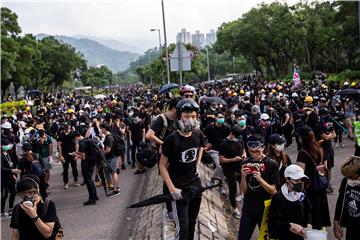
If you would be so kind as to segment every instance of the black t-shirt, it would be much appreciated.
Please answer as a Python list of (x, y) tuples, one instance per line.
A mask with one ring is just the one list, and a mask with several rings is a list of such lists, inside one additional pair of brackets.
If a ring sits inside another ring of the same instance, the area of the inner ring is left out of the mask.
[[(21, 209), (20, 205), (16, 205), (12, 213), (12, 217), (11, 220), (10, 227), (19, 230), (20, 240), (38, 240), (47, 239), (39, 232), (31, 218)], [(43, 211), (45, 204), (41, 202), (38, 203), (37, 208), (37, 214), (42, 221), (46, 223), (55, 222), (56, 220), (56, 210), (54, 202), (50, 201), (48, 207), (46, 214), (43, 219)], [(18, 219), (16, 215), (16, 214), (18, 214)]]
[[(244, 146), (242, 138), (237, 141), (231, 141), (227, 138), (222, 141), (222, 142), (219, 148), (219, 155), (220, 155), (226, 158), (233, 158), (237, 156), (243, 156)], [(223, 163), (220, 165), (224, 168), (236, 170), (241, 170), (241, 161), (237, 161), (239, 162)]]
[(217, 127), (215, 123), (209, 125), (205, 128), (204, 133), (207, 137), (208, 138), (208, 142), (212, 144), (212, 149), (218, 151), (219, 151), (220, 145), (223, 140), (229, 135), (230, 131), (230, 129), (228, 125), (227, 124), (223, 124)]
[(201, 132), (192, 132), (192, 136), (188, 137), (181, 136), (178, 132), (174, 132), (174, 133), (167, 137), (164, 142), (162, 152), (168, 159), (169, 166), (168, 170), (169, 170), (170, 177), (175, 187), (180, 188), (184, 188), (192, 184), (198, 178), (197, 173), (197, 161), (200, 147), (204, 147), (204, 138)]
[(144, 126), (142, 122), (134, 123), (133, 121), (131, 124), (130, 122), (129, 128), (131, 131), (131, 140), (134, 142), (138, 142), (142, 141), (143, 136), (143, 132)]
[(109, 135), (106, 135), (104, 142), (104, 146), (105, 150), (107, 146), (108, 147), (111, 148), (110, 152), (106, 154), (106, 160), (109, 160), (114, 158), (117, 156), (114, 153), (114, 138), (111, 134), (107, 134)]
[[(252, 174), (248, 174), (246, 178), (248, 187), (246, 192), (244, 196), (244, 200), (243, 211), (254, 214), (259, 214), (259, 215), (263, 213), (264, 205), (264, 201), (270, 199), (271, 195), (267, 192), (264, 189), (255, 178), (253, 178)], [(277, 163), (273, 160), (266, 156), (261, 162), (257, 162), (250, 158), (242, 163), (244, 164), (251, 163), (261, 163), (265, 164), (265, 171), (261, 172), (261, 176), (268, 184), (273, 185), (279, 186), (280, 182), (279, 171), (279, 167)]]
[[(151, 126), (151, 129), (155, 132), (155, 136), (160, 137), (161, 134), (163, 130), (164, 125), (164, 121), (163, 117), (159, 116), (157, 116), (155, 120), (153, 122)], [(168, 136), (177, 130), (177, 125), (175, 120), (171, 120), (165, 115), (167, 122), (167, 128), (164, 137), (165, 138), (160, 140), (163, 140)]]
[[(315, 134), (318, 141), (321, 140), (322, 140), (321, 135), (324, 134), (329, 134), (332, 130), (333, 128), (330, 129), (325, 127), (328, 126), (333, 123), (329, 121), (325, 121), (323, 120), (322, 122), (321, 120), (315, 130)], [(320, 145), (322, 146), (324, 150), (330, 149), (332, 148), (331, 141), (332, 140), (324, 140), (322, 144)]]
[(74, 140), (74, 134), (75, 133), (71, 132), (67, 134), (63, 130), (59, 135), (58, 142), (59, 140), (62, 144), (61, 143), (62, 152), (63, 156), (64, 156), (69, 153), (74, 152), (75, 148), (75, 144), (73, 140)]

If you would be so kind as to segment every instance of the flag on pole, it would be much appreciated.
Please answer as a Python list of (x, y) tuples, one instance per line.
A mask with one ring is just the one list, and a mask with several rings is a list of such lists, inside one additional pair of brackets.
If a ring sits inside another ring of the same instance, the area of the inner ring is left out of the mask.
[(293, 83), (294, 87), (299, 87), (297, 86), (301, 85), (300, 73), (299, 68), (297, 65), (294, 69), (293, 78)]

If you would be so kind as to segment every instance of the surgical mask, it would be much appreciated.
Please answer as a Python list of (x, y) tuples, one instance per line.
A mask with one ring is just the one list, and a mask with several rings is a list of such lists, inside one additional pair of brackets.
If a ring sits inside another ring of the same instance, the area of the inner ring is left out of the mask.
[(214, 111), (218, 108), (216, 107), (210, 106), (212, 107), (209, 108), (213, 111)]
[(294, 184), (293, 182), (293, 189), (292, 187), (293, 191), (298, 192), (299, 192), (299, 193), (303, 191), (304, 188), (303, 183), (298, 183)]
[(224, 118), (219, 118), (219, 120), (218, 118), (216, 122), (219, 124), (224, 124), (225, 120)]
[(239, 126), (242, 127), (246, 126), (246, 120), (240, 120), (239, 122)]
[(10, 151), (12, 149), (13, 145), (14, 144), (10, 144), (6, 145), (3, 145), (2, 148), (3, 151)]
[(283, 151), (285, 147), (285, 144), (281, 144), (281, 145), (276, 144), (275, 147), (275, 149), (279, 152)]
[(184, 120), (182, 119), (178, 121), (178, 124), (180, 131), (185, 132), (190, 132), (198, 128), (199, 127), (199, 123), (195, 118), (195, 120), (191, 118)]
[(354, 187), (360, 185), (360, 180), (357, 180), (349, 179), (348, 178), (347, 183), (350, 187)]

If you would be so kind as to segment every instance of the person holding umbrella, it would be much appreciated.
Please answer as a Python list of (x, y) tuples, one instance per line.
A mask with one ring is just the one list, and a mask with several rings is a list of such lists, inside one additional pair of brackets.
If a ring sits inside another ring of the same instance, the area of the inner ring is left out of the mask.
[(173, 200), (172, 201), (173, 216), (176, 224), (176, 239), (193, 239), (195, 230), (196, 220), (200, 209), (201, 199), (201, 191), (186, 191), (190, 189), (201, 188), (201, 182), (197, 172), (197, 165), (201, 160), (204, 144), (204, 138), (201, 132), (196, 130), (199, 128), (198, 115), (199, 107), (197, 103), (188, 97), (187, 99), (180, 100), (176, 107), (176, 113), (178, 124), (178, 130), (166, 138), (163, 145), (159, 166), (160, 173), (169, 190)]

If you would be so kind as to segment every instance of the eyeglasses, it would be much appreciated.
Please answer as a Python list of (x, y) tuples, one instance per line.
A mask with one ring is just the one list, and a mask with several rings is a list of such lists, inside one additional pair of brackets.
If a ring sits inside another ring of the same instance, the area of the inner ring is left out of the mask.
[(184, 98), (192, 98), (193, 96), (193, 94), (186, 94), (185, 93)]
[(248, 142), (247, 143), (247, 147), (250, 149), (256, 149), (260, 148), (263, 144), (262, 145), (261, 141), (250, 141)]

